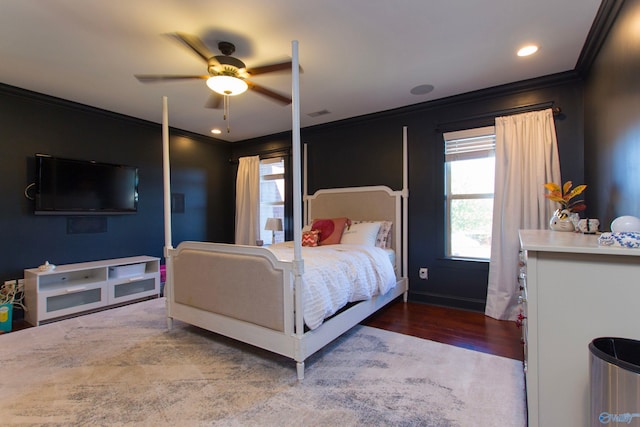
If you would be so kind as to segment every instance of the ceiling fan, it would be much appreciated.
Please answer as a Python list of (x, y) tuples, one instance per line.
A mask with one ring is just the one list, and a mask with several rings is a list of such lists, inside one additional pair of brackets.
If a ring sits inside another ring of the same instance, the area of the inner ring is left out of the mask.
[(229, 96), (239, 95), (249, 89), (284, 105), (289, 105), (292, 101), (290, 97), (254, 83), (248, 79), (257, 75), (280, 71), (291, 70), (291, 61), (282, 62), (247, 68), (243, 61), (231, 56), (236, 51), (233, 43), (225, 41), (220, 41), (217, 46), (223, 55), (214, 55), (199, 37), (183, 33), (172, 33), (168, 35), (190, 48), (207, 63), (207, 75), (134, 75), (141, 83), (154, 83), (181, 80), (189, 80), (200, 79), (207, 80), (207, 85), (214, 92), (206, 104), (206, 108), (219, 108), (224, 101), (226, 107)]

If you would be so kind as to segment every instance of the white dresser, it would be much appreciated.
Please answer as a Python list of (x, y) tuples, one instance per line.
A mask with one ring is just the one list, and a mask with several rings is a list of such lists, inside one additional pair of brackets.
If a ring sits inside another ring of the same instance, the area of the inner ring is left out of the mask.
[(520, 230), (523, 267), (521, 278), (523, 310), (527, 318), (523, 322), (523, 336), (525, 340), (525, 361), (529, 427), (583, 427), (589, 425), (589, 355), (588, 344), (595, 338), (603, 336), (620, 337), (640, 340), (640, 249), (597, 246), (597, 236), (576, 233), (541, 230)]

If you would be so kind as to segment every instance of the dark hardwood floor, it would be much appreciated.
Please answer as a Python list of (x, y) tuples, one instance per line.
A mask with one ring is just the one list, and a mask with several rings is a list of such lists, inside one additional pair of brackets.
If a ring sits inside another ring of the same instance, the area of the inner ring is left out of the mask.
[(404, 303), (400, 298), (366, 320), (361, 324), (417, 337), (518, 360), (523, 360), (523, 347), (521, 343), (521, 332), (514, 322), (501, 321), (488, 317), (481, 313), (411, 302)]
[[(514, 322), (500, 321), (488, 317), (481, 313), (411, 302), (405, 303), (400, 298), (370, 317), (361, 324), (465, 348), (523, 361), (523, 348), (521, 342), (521, 332)], [(23, 319), (15, 319), (13, 323), (13, 331), (31, 327)]]

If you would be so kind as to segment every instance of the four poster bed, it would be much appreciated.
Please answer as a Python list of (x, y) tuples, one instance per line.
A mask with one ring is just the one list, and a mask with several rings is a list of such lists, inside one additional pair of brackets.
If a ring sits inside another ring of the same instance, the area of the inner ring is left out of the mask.
[[(304, 194), (304, 224), (319, 224), (326, 219), (347, 220), (341, 240), (337, 244), (302, 247), (302, 237), (314, 232), (302, 232), (302, 207), (300, 181), (300, 157), (297, 42), (293, 41), (292, 67), (293, 79), (293, 109), (294, 241), (263, 247), (201, 242), (181, 242), (175, 250), (171, 245), (169, 194), (168, 126), (165, 100), (163, 117), (165, 186), (165, 253), (167, 268), (167, 282), (165, 286), (168, 326), (172, 327), (173, 320), (179, 320), (291, 358), (297, 362), (297, 378), (303, 380), (305, 359), (402, 294), (407, 299), (407, 184), (406, 127), (403, 133), (403, 191), (396, 191), (380, 186), (320, 190), (311, 196), (306, 196), (306, 178)], [(354, 263), (345, 260), (345, 256), (353, 257)], [(344, 288), (346, 282), (355, 287)]]

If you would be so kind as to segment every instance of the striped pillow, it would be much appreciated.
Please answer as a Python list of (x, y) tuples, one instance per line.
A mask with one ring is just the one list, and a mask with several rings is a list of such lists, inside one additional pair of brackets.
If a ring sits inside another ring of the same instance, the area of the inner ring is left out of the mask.
[(302, 233), (301, 244), (303, 246), (309, 247), (313, 247), (318, 246), (319, 236), (320, 233), (319, 230), (311, 230), (309, 231), (305, 231)]

